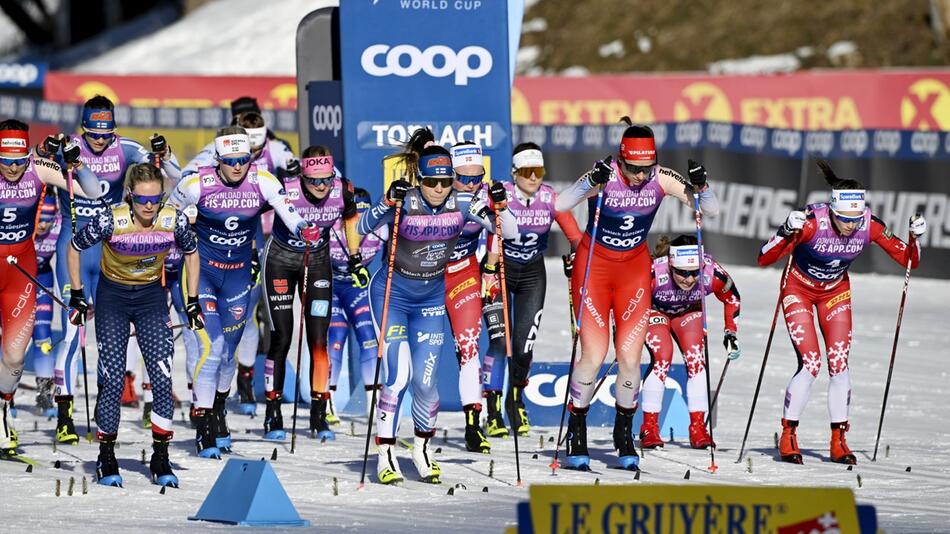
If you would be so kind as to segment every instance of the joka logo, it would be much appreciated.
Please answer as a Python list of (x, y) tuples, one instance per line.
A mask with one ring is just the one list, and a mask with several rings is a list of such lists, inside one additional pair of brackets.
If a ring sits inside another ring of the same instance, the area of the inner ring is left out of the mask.
[[(442, 78), (454, 75), (454, 85), (467, 86), (469, 79), (483, 77), (491, 71), (493, 60), (491, 53), (484, 48), (477, 46), (467, 46), (456, 52), (445, 45), (434, 45), (421, 51), (413, 45), (403, 44), (390, 47), (385, 44), (375, 44), (366, 48), (361, 56), (361, 65), (368, 75), (380, 77), (395, 75), (401, 77), (413, 77), (421, 71), (434, 78)], [(380, 65), (379, 56), (384, 56), (384, 63)], [(473, 58), (477, 60), (473, 66)]]
[(286, 294), (288, 291), (288, 281), (285, 279), (274, 279), (273, 283), (274, 291), (278, 294)]
[(717, 86), (707, 82), (696, 82), (687, 86), (682, 90), (681, 95), (674, 103), (674, 120), (678, 122), (693, 120), (706, 120), (722, 122), (732, 122), (733, 116), (729, 100), (723, 91)]
[(908, 94), (901, 99), (900, 108), (902, 126), (909, 129), (933, 131), (950, 129), (950, 91), (945, 84), (938, 80), (928, 78), (924, 78), (913, 83), (908, 89)]

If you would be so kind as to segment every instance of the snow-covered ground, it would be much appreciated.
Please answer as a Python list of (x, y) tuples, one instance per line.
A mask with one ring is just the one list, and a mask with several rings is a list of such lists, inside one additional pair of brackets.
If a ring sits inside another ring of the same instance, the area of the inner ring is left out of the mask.
[[(795, 466), (778, 462), (772, 436), (779, 428), (784, 388), (796, 365), (784, 327), (779, 324), (747, 448), (752, 463), (735, 463), (776, 299), (778, 270), (730, 268), (744, 298), (740, 336), (744, 356), (730, 366), (720, 401), (721, 410), (716, 430), (718, 474), (706, 473), (710, 455), (675, 442), (659, 452), (647, 452), (640, 481), (634, 482), (630, 473), (614, 469), (609, 429), (595, 428), (590, 431), (593, 474), (562, 471), (552, 477), (548, 468), (556, 428), (536, 428), (522, 443), (522, 475), (527, 484), (554, 483), (651, 484), (655, 483), (843, 486), (853, 489), (858, 502), (876, 504), (882, 529), (889, 532), (947, 531), (946, 491), (950, 483), (950, 416), (945, 409), (950, 385), (947, 377), (950, 336), (945, 325), (950, 282), (912, 278), (878, 462), (870, 463), (903, 278), (861, 274), (852, 277), (855, 333), (851, 361), (853, 385), (850, 443), (860, 462), (852, 471), (827, 461), (828, 429), (824, 372), (819, 378), (799, 431), (806, 464)], [(444, 483), (437, 487), (411, 481), (415, 475), (407, 450), (401, 450), (403, 471), (409, 482), (402, 488), (369, 483), (364, 492), (357, 492), (366, 418), (356, 418), (354, 437), (349, 419), (344, 419), (336, 441), (322, 444), (300, 434), (295, 455), (289, 454), (290, 443), (265, 442), (261, 437), (261, 417), (230, 416), (236, 452), (249, 459), (269, 458), (276, 447), (279, 457), (272, 465), (300, 514), (318, 530), (498, 532), (515, 518), (515, 502), (526, 497), (526, 491), (515, 486), (512, 440), (495, 440), (491, 457), (464, 452), (461, 414), (454, 413), (441, 416), (439, 424), (448, 429), (448, 441), (437, 438)], [(76, 477), (77, 493), (83, 476), (91, 481), (97, 449), (93, 444), (51, 448), (54, 422), (32, 415), (33, 392), (21, 388), (16, 400), (21, 409), (17, 420), (23, 452), (43, 464), (29, 475), (22, 463), (0, 462), (3, 524), (12, 529), (91, 531), (186, 531), (220, 527), (186, 520), (197, 511), (225, 463), (194, 457), (191, 432), (179, 413), (171, 458), (183, 487), (162, 494), (149, 482), (147, 466), (140, 463), (142, 450), (150, 447), (149, 433), (139, 427), (140, 412), (125, 408), (117, 453), (125, 481), (125, 489), (90, 486), (88, 495), (65, 497), (69, 477)], [(536, 352), (538, 360), (567, 360), (570, 343), (564, 281), (557, 261), (549, 260), (548, 301)], [(714, 380), (723, 366), (723, 352), (715, 335), (712, 347)], [(721, 330), (721, 311), (712, 300), (711, 333)], [(181, 360), (176, 369), (176, 390), (185, 398)], [(80, 432), (86, 429), (80, 401), (76, 418)], [(55, 480), (62, 481), (63, 497), (54, 497)], [(494, 460), (494, 479), (487, 476), (490, 460)], [(339, 496), (332, 495), (334, 476), (338, 480)], [(459, 483), (453, 497), (445, 493)], [(690, 481), (682, 480), (687, 469), (691, 471)], [(289, 427), (289, 408), (283, 410)]]

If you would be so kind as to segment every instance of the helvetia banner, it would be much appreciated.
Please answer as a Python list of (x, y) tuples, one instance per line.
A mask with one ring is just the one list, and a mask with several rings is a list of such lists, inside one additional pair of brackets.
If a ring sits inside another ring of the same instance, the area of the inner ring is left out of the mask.
[(428, 125), (434, 132), (437, 142), (447, 147), (463, 140), (474, 141), (482, 145), (491, 162), (490, 172), (496, 176), (507, 176), (510, 165), (511, 141), (510, 81), (508, 52), (507, 7), (505, 2), (469, 0), (439, 0), (424, 2), (413, 0), (347, 0), (340, 7), (341, 54), (343, 93), (344, 144), (347, 157), (347, 173), (354, 183), (368, 189), (375, 198), (383, 191), (382, 159), (399, 150), (413, 130)]

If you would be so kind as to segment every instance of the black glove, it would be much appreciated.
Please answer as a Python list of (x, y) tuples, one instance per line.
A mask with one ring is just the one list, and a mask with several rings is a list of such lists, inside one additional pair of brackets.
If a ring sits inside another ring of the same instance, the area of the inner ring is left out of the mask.
[(288, 176), (296, 176), (300, 174), (301, 170), (300, 164), (297, 159), (292, 159), (287, 162), (286, 167), (286, 172)]
[(187, 296), (186, 303), (186, 313), (188, 321), (188, 327), (192, 330), (203, 330), (205, 325), (200, 306), (198, 297)]
[(612, 156), (608, 156), (602, 161), (598, 161), (594, 166), (592, 170), (588, 175), (588, 181), (591, 187), (595, 187), (606, 184), (610, 179), (613, 173), (613, 170), (611, 166), (612, 160)]
[(407, 180), (398, 179), (391, 183), (386, 195), (386, 199), (389, 204), (392, 205), (398, 202), (402, 202), (405, 198), (409, 190), (412, 186)]
[(258, 252), (256, 248), (252, 248), (251, 253), (250, 266), (251, 264), (251, 272), (252, 286), (256, 286), (259, 282), (259, 277), (261, 269)]
[(150, 137), (151, 151), (156, 154), (157, 154), (163, 158), (168, 150), (168, 146), (166, 138), (162, 135), (155, 133)]
[(730, 331), (726, 331), (724, 335), (723, 344), (727, 351), (727, 355), (730, 360), (734, 360), (739, 358), (741, 354), (741, 351), (737, 343), (737, 337), (735, 332)]
[(690, 159), (688, 162), (688, 173), (689, 181), (695, 191), (703, 190), (707, 183), (707, 173), (702, 164)]
[(495, 210), (503, 210), (507, 205), (507, 192), (504, 186), (501, 182), (493, 182), (488, 190), (488, 195), (492, 202)]
[(348, 266), (353, 282), (353, 286), (359, 288), (365, 288), (368, 286), (370, 279), (370, 275), (368, 270), (362, 262), (362, 255), (358, 253), (348, 257)]
[(48, 135), (43, 143), (43, 148), (47, 156), (51, 158), (55, 156), (59, 152), (62, 147), (63, 143), (63, 137), (60, 136)]
[(573, 265), (575, 258), (575, 252), (571, 251), (568, 255), (562, 255), (564, 274), (569, 280), (572, 276)]
[(62, 150), (64, 159), (67, 164), (73, 165), (79, 162), (80, 152), (80, 147), (78, 143), (74, 142), (70, 142), (65, 145)]
[(85, 301), (82, 288), (73, 288), (70, 290), (69, 311), (69, 322), (76, 326), (83, 326), (85, 323), (88, 307), (88, 303)]

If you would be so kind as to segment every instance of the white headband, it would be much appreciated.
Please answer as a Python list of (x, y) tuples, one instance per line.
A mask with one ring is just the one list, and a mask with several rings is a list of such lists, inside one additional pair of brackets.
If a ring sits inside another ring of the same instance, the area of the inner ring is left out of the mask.
[(244, 134), (231, 134), (214, 138), (216, 152), (220, 157), (229, 154), (244, 153), (251, 154), (250, 141), (248, 135)]
[(853, 211), (864, 212), (866, 204), (865, 197), (866, 190), (855, 189), (843, 190), (833, 189), (832, 191), (830, 207), (832, 211), (837, 213), (842, 212)]
[(263, 146), (266, 139), (267, 129), (266, 125), (258, 128), (245, 128), (249, 138), (251, 148), (259, 148)]
[(669, 255), (671, 264), (674, 268), (688, 270), (692, 270), (699, 269), (700, 266), (698, 245), (683, 245), (681, 246), (671, 246), (669, 250)]
[(452, 147), (450, 151), (452, 160), (452, 166), (455, 168), (467, 165), (479, 165), (484, 166), (484, 159), (481, 147), (474, 145), (460, 145)]
[(540, 150), (530, 149), (515, 153), (512, 160), (514, 168), (517, 169), (528, 167), (544, 167), (544, 162), (542, 153)]

